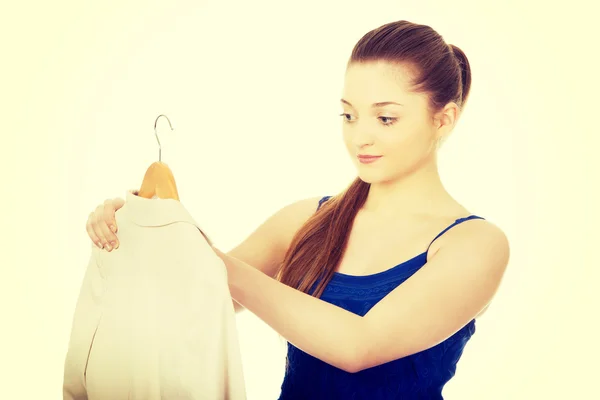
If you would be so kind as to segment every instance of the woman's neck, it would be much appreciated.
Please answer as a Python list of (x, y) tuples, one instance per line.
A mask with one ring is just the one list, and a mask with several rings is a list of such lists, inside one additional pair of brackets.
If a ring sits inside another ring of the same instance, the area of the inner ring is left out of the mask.
[(369, 190), (368, 196), (363, 208), (366, 213), (384, 218), (406, 216), (418, 214), (437, 214), (452, 207), (456, 210), (456, 203), (444, 187), (436, 168), (424, 168), (412, 174), (390, 182), (372, 183)]

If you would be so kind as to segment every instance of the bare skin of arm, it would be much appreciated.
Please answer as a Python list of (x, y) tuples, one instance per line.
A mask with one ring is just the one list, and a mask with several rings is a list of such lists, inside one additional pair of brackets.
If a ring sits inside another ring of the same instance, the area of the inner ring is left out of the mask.
[[(314, 197), (301, 200), (289, 204), (279, 210), (272, 215), (247, 237), (244, 241), (226, 254), (245, 262), (270, 277), (274, 276), (288, 249), (295, 234), (301, 227), (315, 212), (321, 197)], [(233, 299), (234, 307), (237, 313), (245, 308)]]

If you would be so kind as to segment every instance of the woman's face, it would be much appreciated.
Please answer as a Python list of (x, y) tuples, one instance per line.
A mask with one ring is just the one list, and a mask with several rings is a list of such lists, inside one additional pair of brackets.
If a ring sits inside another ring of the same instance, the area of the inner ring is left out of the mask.
[[(368, 183), (386, 182), (398, 179), (418, 169), (429, 162), (435, 162), (436, 145), (439, 135), (448, 130), (438, 128), (428, 111), (426, 95), (412, 92), (410, 88), (408, 71), (403, 67), (382, 62), (363, 64), (351, 64), (346, 71), (341, 105), (343, 110), (342, 120), (344, 141), (350, 156), (358, 170), (359, 178)], [(381, 156), (373, 162), (364, 163), (359, 160), (358, 155)]]

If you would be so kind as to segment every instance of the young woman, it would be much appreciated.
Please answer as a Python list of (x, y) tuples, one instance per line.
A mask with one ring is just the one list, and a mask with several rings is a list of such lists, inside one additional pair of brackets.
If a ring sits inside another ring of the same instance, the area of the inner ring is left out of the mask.
[[(398, 20), (370, 31), (358, 41), (348, 61), (341, 101), (344, 143), (358, 171), (358, 177), (339, 195), (299, 200), (280, 209), (228, 254), (215, 250), (227, 265), (230, 290), (238, 311), (243, 306), (258, 316), (288, 341), (287, 366), (280, 399), (391, 399), (404, 398), (441, 399), (443, 386), (452, 378), (464, 347), (475, 331), (475, 320), (486, 309), (497, 290), (509, 260), (509, 245), (503, 230), (481, 217), (470, 213), (445, 190), (438, 173), (436, 155), (440, 144), (450, 135), (467, 101), (472, 76), (467, 58), (457, 46), (449, 45), (431, 27)], [(123, 198), (106, 201), (91, 214), (86, 226), (89, 236), (100, 247), (110, 251), (119, 246), (114, 214), (124, 203)]]

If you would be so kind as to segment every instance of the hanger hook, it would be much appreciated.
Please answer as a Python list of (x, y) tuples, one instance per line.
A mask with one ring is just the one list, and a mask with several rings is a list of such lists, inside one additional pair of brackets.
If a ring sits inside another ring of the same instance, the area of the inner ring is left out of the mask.
[(156, 127), (157, 125), (158, 119), (161, 117), (165, 117), (167, 120), (172, 131), (174, 130), (169, 119), (166, 115), (162, 114), (156, 118), (154, 126), (154, 131), (159, 147), (159, 162), (161, 162), (161, 144), (158, 136)]

